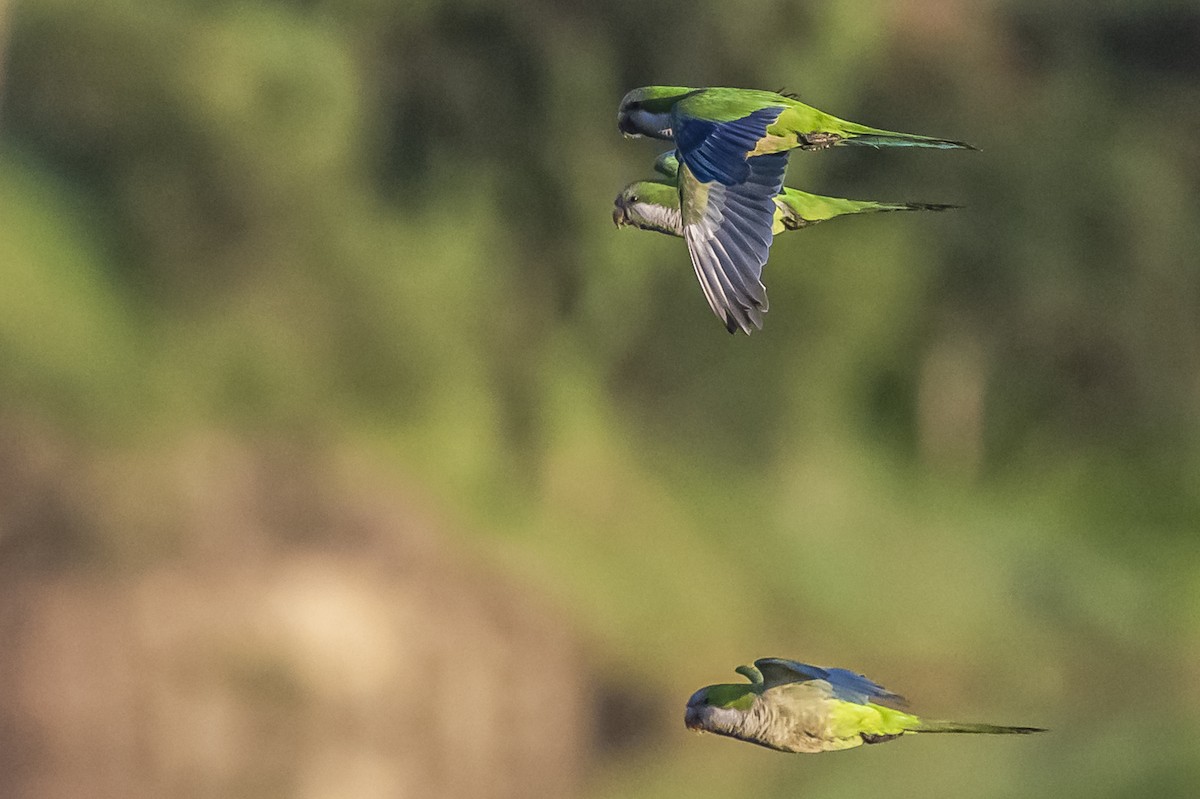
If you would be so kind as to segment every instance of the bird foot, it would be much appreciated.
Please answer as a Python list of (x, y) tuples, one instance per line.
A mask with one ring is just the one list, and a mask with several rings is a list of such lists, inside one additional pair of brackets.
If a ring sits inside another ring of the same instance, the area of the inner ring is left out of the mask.
[(825, 149), (833, 146), (838, 143), (842, 138), (836, 134), (821, 132), (814, 132), (812, 133), (802, 134), (798, 137), (800, 149), (809, 150), (816, 150)]
[(861, 736), (864, 744), (874, 744), (889, 741), (899, 737), (902, 734), (876, 734), (862, 733)]

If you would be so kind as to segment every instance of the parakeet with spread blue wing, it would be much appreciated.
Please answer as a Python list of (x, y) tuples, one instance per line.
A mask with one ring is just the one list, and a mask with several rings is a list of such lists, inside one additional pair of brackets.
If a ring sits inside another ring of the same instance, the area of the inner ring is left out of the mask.
[[(683, 233), (677, 179), (679, 162), (672, 149), (661, 154), (655, 162), (655, 170), (665, 176), (666, 180), (645, 180), (629, 183), (615, 199), (613, 218), (617, 227), (630, 226), (681, 237)], [(877, 212), (928, 210), (940, 211), (959, 207), (950, 204), (876, 202), (823, 196), (784, 186), (782, 191), (773, 198), (775, 209), (772, 231), (773, 235), (810, 226), (839, 216)]]
[(697, 275), (710, 306), (731, 333), (739, 329), (747, 333), (762, 326), (762, 315), (769, 309), (760, 274), (769, 254), (776, 208), (773, 198), (780, 193), (789, 150), (818, 149), (839, 145), (900, 146), (974, 149), (961, 142), (882, 130), (839, 119), (783, 94), (748, 89), (651, 86), (630, 91), (619, 104), (618, 127), (623, 134), (673, 140), (681, 163), (678, 178), (682, 232)]
[[(965, 142), (879, 129), (840, 119), (801, 102), (790, 94), (751, 89), (650, 86), (632, 90), (622, 99), (618, 113), (618, 127), (625, 135), (674, 140), (686, 153), (700, 152), (702, 156), (695, 163), (685, 158), (690, 166), (709, 166), (716, 173), (725, 176), (744, 174), (744, 157), (785, 151), (797, 148), (809, 150), (835, 146), (914, 147), (945, 149), (976, 149)], [(734, 154), (741, 156), (742, 166), (714, 157)], [(747, 147), (737, 154), (738, 146), (744, 143)]]
[(900, 709), (907, 704), (905, 699), (859, 674), (843, 669), (828, 669), (779, 658), (765, 658), (737, 669), (750, 683), (714, 685), (699, 689), (688, 701), (684, 722), (689, 729), (731, 737), (780, 751), (795, 753), (814, 753), (839, 750), (888, 741), (909, 734), (939, 733), (1026, 734), (1046, 731), (1040, 728), (926, 720)]

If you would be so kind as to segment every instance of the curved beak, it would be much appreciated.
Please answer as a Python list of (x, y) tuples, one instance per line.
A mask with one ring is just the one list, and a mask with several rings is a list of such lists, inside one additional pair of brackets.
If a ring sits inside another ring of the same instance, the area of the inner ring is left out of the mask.
[(614, 207), (612, 216), (615, 225), (618, 229), (628, 223), (624, 208), (619, 202)]

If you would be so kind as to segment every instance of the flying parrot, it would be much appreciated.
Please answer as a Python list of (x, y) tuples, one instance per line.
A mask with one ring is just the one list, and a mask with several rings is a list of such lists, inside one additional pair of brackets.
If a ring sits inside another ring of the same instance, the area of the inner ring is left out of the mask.
[(735, 669), (749, 680), (748, 684), (718, 684), (699, 689), (688, 701), (684, 723), (689, 729), (731, 737), (783, 752), (810, 753), (840, 750), (888, 741), (909, 733), (1025, 734), (1046, 731), (1035, 727), (1018, 727), (925, 720), (897, 708), (907, 705), (904, 698), (847, 669), (826, 669), (785, 659), (765, 658)]
[[(678, 160), (673, 149), (661, 154), (655, 162), (655, 170), (664, 175), (666, 180), (646, 180), (629, 183), (616, 198), (613, 216), (614, 222), (618, 227), (627, 225), (681, 237), (683, 233), (677, 180)], [(843, 215), (876, 212), (925, 210), (939, 211), (958, 207), (953, 205), (918, 203), (889, 203), (838, 198), (814, 194), (786, 187), (772, 199), (775, 205), (772, 234), (776, 235), (787, 230), (795, 230)]]
[(837, 145), (902, 146), (974, 149), (960, 142), (881, 130), (838, 119), (784, 94), (748, 89), (652, 86), (632, 90), (620, 101), (617, 126), (624, 135), (673, 140), (682, 165), (678, 180), (682, 228), (694, 268), (710, 306), (731, 333), (740, 328), (747, 333), (762, 326), (762, 314), (769, 308), (760, 276), (771, 245), (776, 206), (773, 198), (780, 193), (790, 149), (821, 149)]

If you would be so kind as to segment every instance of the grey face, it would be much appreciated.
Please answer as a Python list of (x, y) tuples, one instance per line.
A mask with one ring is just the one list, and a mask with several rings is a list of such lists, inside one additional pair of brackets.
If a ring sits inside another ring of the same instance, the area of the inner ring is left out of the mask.
[(702, 688), (694, 693), (688, 700), (687, 707), (685, 714), (685, 724), (688, 729), (698, 729), (702, 728), (704, 719), (704, 709), (708, 707), (706, 703), (707, 695), (707, 688)]
[(685, 725), (690, 729), (704, 731), (726, 736), (739, 737), (748, 715), (745, 711), (708, 704), (707, 689), (700, 689), (690, 698), (685, 713)]
[(632, 118), (633, 110), (623, 107), (618, 114), (618, 127), (621, 133), (630, 138), (639, 137), (642, 135), (640, 131), (634, 123)]
[(648, 136), (661, 139), (669, 139), (672, 135), (670, 112), (653, 113), (641, 107), (640, 103), (634, 101), (623, 106), (618, 115), (618, 127), (621, 132), (628, 137)]
[(653, 231), (675, 236), (682, 236), (682, 225), (679, 207), (668, 207), (643, 200), (631, 189), (627, 189), (615, 199), (614, 205), (613, 218), (616, 227), (632, 226), (645, 230)]

